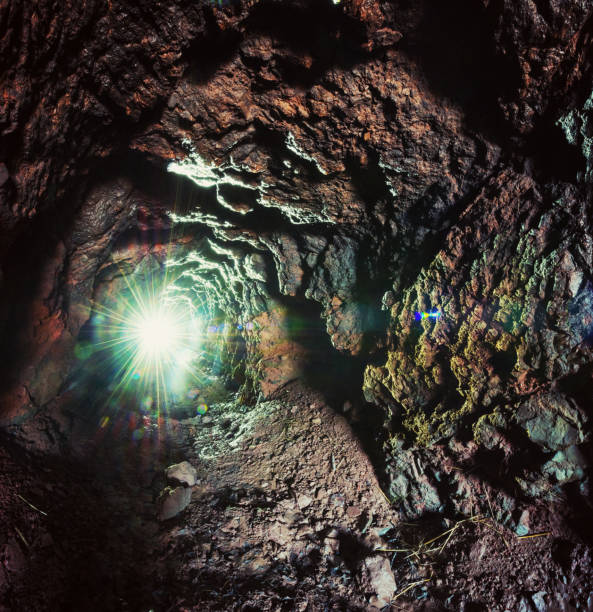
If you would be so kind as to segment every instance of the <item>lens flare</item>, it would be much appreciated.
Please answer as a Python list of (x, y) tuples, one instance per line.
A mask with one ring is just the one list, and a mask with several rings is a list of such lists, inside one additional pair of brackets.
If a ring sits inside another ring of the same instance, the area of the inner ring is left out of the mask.
[(414, 317), (416, 321), (420, 321), (426, 318), (431, 318), (436, 319), (441, 317), (441, 312), (437, 310), (432, 310), (434, 311), (426, 312), (416, 312), (414, 313)]
[(115, 329), (114, 349), (116, 361), (121, 364), (120, 371), (123, 386), (128, 386), (133, 382), (142, 391), (152, 390), (157, 410), (183, 387), (185, 378), (191, 374), (193, 361), (197, 355), (201, 340), (201, 329), (187, 302), (171, 300), (164, 294), (158, 294), (151, 299), (136, 299)]
[(137, 380), (164, 376), (172, 368), (185, 368), (190, 364), (200, 339), (200, 333), (195, 324), (194, 319), (187, 303), (168, 300), (166, 295), (159, 294), (151, 299), (137, 299), (135, 303), (130, 305), (116, 324), (111, 327), (112, 342), (118, 360), (123, 363), (122, 368), (126, 378)]
[[(158, 413), (174, 401), (187, 385), (193, 386), (199, 378), (196, 368), (196, 362), (200, 354), (205, 330), (205, 322), (195, 305), (171, 289), (171, 284), (151, 283), (145, 285), (129, 282), (110, 306), (95, 304), (97, 315), (93, 320), (96, 337), (95, 346), (105, 354), (104, 364), (111, 372), (112, 401), (121, 402), (135, 397), (139, 408), (146, 412)], [(94, 360), (95, 368), (100, 363)]]
[(153, 361), (165, 359), (172, 359), (181, 347), (183, 335), (183, 329), (182, 322), (170, 312), (161, 308), (155, 311), (144, 313), (132, 321), (130, 328), (130, 339), (136, 343), (140, 357)]
[[(196, 401), (213, 375), (212, 365), (218, 362), (224, 350), (226, 337), (223, 333), (214, 335), (207, 333), (207, 327), (217, 320), (217, 331), (225, 331), (215, 297), (207, 286), (198, 285), (182, 264), (183, 258), (171, 259), (166, 248), (156, 248), (136, 260), (129, 260), (130, 252), (125, 248), (112, 254), (112, 260), (106, 268), (105, 283), (98, 284), (89, 319), (79, 337), (75, 352), (80, 364), (76, 379), (81, 393), (86, 389), (94, 389), (93, 404), (102, 404), (108, 415), (138, 412), (157, 419), (156, 423), (166, 422), (168, 416), (190, 408), (189, 403)], [(102, 428), (113, 425), (114, 419), (100, 422)]]

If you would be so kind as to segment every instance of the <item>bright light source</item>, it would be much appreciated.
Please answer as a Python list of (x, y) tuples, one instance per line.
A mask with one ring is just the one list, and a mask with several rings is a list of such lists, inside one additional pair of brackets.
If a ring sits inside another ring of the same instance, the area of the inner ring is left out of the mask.
[(154, 407), (157, 411), (164, 407), (175, 395), (183, 391), (184, 386), (193, 376), (192, 365), (198, 353), (203, 333), (202, 329), (204, 325), (187, 301), (171, 299), (164, 291), (152, 295), (134, 291), (133, 298), (122, 302), (120, 312), (105, 309), (105, 315), (97, 330), (105, 339), (102, 345), (112, 348), (112, 362), (117, 368), (118, 392), (134, 389), (139, 395), (154, 396)]
[(144, 313), (132, 323), (131, 332), (137, 342), (138, 348), (142, 356), (148, 359), (153, 360), (172, 357), (178, 348), (183, 334), (181, 322), (174, 314), (161, 309), (156, 311)]
[(200, 338), (200, 331), (195, 318), (190, 311), (187, 302), (175, 302), (166, 299), (164, 295), (159, 295), (150, 300), (143, 300), (134, 305), (122, 320), (120, 340), (124, 355), (133, 368), (142, 372), (144, 377), (171, 375), (170, 369), (180, 367), (184, 369), (189, 368)]
[(109, 353), (101, 353), (100, 367), (105, 367), (112, 378), (112, 396), (109, 401), (116, 403), (121, 396), (126, 401), (135, 396), (142, 411), (160, 412), (176, 401), (177, 396), (184, 397), (189, 387), (197, 385), (201, 380), (199, 364), (206, 323), (211, 317), (208, 303), (201, 295), (197, 296), (174, 284), (177, 279), (168, 278), (168, 266), (153, 269), (151, 260), (138, 269), (138, 274), (122, 274), (126, 284), (117, 295), (109, 296), (108, 304), (95, 304), (95, 315), (93, 319), (96, 349), (102, 350), (109, 349)]

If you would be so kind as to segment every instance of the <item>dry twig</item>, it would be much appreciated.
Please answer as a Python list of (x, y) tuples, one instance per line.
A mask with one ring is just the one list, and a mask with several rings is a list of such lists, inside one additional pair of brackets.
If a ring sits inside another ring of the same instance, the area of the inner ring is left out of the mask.
[(14, 528), (16, 532), (27, 548), (29, 547), (29, 545), (27, 541), (21, 531), (15, 526)]
[(519, 536), (516, 538), (521, 540), (525, 539), (550, 536), (552, 532), (546, 531), (548, 532), (541, 532), (530, 534)]
[(510, 546), (508, 542), (504, 536), (503, 532), (496, 527), (496, 522), (491, 519), (486, 518), (476, 521), (483, 525), (484, 525), (496, 533), (502, 540), (508, 550), (511, 551)]
[(41, 514), (47, 517), (47, 513), (41, 510), (35, 506), (34, 505), (19, 494), (17, 494), (17, 498), (18, 497), (29, 506)]
[(393, 602), (400, 597), (415, 587), (421, 584), (423, 584), (430, 581), (430, 579), (423, 579), (410, 584), (405, 588), (394, 596), (391, 601)]
[(393, 505), (391, 501), (379, 485), (376, 486), (383, 497), (387, 502), (389, 506)]

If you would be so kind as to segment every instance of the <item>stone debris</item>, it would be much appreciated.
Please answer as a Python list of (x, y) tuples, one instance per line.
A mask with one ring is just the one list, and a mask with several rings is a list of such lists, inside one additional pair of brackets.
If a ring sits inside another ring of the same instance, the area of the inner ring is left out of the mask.
[(313, 500), (310, 496), (304, 494), (299, 496), (298, 495), (297, 501), (299, 508), (302, 510), (308, 507), (312, 504)]
[(375, 555), (364, 560), (364, 567), (368, 575), (371, 585), (375, 592), (375, 597), (371, 598), (370, 603), (375, 607), (380, 609), (389, 604), (396, 590), (396, 583), (388, 558), (380, 555)]
[(191, 488), (181, 486), (174, 488), (168, 487), (162, 491), (158, 501), (159, 510), (158, 513), (158, 517), (160, 521), (164, 521), (174, 517), (181, 513), (190, 503), (192, 492)]
[(174, 484), (184, 485), (188, 487), (193, 487), (196, 483), (197, 471), (188, 461), (184, 461), (170, 466), (165, 470), (165, 474), (168, 481)]

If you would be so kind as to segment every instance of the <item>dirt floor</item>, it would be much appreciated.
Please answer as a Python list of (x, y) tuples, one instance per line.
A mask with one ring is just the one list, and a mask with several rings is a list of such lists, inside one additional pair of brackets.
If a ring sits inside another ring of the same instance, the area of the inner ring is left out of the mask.
[[(91, 423), (80, 431), (70, 457), (62, 453), (32, 454), (16, 444), (14, 435), (2, 438), (0, 446), (0, 611), (55, 611), (110, 610), (153, 612), (220, 610), (320, 611), (325, 610), (476, 610), (499, 611), (593, 610), (592, 548), (567, 528), (556, 509), (541, 506), (530, 508), (530, 532), (522, 538), (496, 524), (489, 516), (434, 518), (407, 524), (381, 490), (372, 465), (346, 420), (329, 407), (319, 395), (294, 384), (279, 398), (247, 409), (229, 397), (192, 418), (158, 420), (131, 414)], [(196, 469), (189, 477), (190, 488), (165, 476), (165, 467), (185, 460)], [(189, 501), (188, 505), (172, 518), (163, 518)]]

